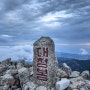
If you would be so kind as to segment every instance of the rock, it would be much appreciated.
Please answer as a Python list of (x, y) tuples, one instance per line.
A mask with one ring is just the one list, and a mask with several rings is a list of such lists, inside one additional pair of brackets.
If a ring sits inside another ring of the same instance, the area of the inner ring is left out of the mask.
[(55, 88), (51, 88), (51, 90), (55, 90)]
[(24, 67), (22, 63), (20, 62), (18, 62), (16, 66), (17, 68), (18, 69), (22, 69), (20, 68)]
[(0, 75), (6, 74), (4, 73), (7, 71), (8, 67), (3, 66), (1, 67), (0, 68)]
[(69, 76), (65, 71), (61, 70), (60, 71), (60, 78), (68, 78)]
[(17, 86), (13, 86), (12, 85), (11, 90), (16, 90), (17, 88)]
[(16, 88), (18, 89), (14, 89), (17, 90), (23, 90), (20, 88)]
[(80, 73), (81, 72), (76, 71), (72, 71), (74, 72), (71, 72), (70, 78), (72, 78), (79, 77)]
[(5, 85), (6, 86), (0, 86), (0, 90), (9, 90), (9, 86)]
[(12, 70), (17, 68), (13, 65), (12, 65), (10, 66), (9, 67), (10, 70)]
[(85, 80), (86, 85), (89, 90), (90, 90), (90, 81), (89, 80)]
[(71, 78), (70, 81), (71, 82), (69, 86), (69, 87), (71, 90), (80, 88), (85, 87), (85, 79), (84, 81), (83, 77), (79, 77), (75, 78)]
[(61, 69), (57, 69), (57, 77), (60, 77), (60, 73)]
[(3, 76), (1, 76), (2, 80), (6, 81), (4, 82), (5, 84), (10, 86), (14, 85), (15, 80), (13, 76), (10, 75), (12, 74), (6, 74)]
[(6, 74), (11, 74), (13, 76), (19, 73), (18, 72), (16, 69), (10, 70), (10, 69), (6, 71)]
[(11, 77), (11, 74), (7, 74), (7, 72), (5, 75), (1, 76), (3, 79), (14, 79), (12, 75)]
[[(23, 85), (23, 90), (35, 90), (36, 86), (36, 84), (30, 81), (28, 82), (27, 83)], [(43, 90), (42, 88), (41, 90)]]
[(4, 86), (5, 84), (5, 80), (3, 80), (0, 76), (0, 86)]
[(33, 73), (33, 67), (30, 67), (29, 69), (30, 75), (33, 75), (34, 71)]
[(24, 67), (23, 67), (19, 69), (18, 70), (19, 75), (21, 73), (28, 73), (28, 69)]
[(7, 59), (2, 61), (1, 64), (5, 66), (6, 66), (9, 65), (7, 66), (11, 65), (11, 58), (7, 58)]
[(84, 87), (83, 87), (78, 90), (90, 90), (88, 88)]
[(29, 82), (29, 78), (30, 74), (29, 76), (29, 70), (27, 68), (23, 67), (19, 69), (18, 68), (18, 73), (21, 85), (24, 86), (22, 85), (26, 83)]
[(81, 73), (81, 75), (82, 77), (87, 79), (89, 76), (90, 75), (88, 70), (84, 71)]
[(35, 89), (37, 90), (46, 90), (48, 89), (44, 86), (40, 86)]
[(41, 37), (40, 39), (36, 41), (33, 45), (34, 45), (33, 52), (34, 50), (33, 65), (33, 69), (34, 73), (33, 74), (34, 82), (39, 85), (49, 87), (51, 87), (55, 84), (56, 80), (56, 76), (58, 65), (57, 64), (57, 60), (55, 54), (55, 46), (53, 40), (49, 37)]
[(60, 68), (68, 74), (68, 77), (70, 75), (72, 71), (70, 67), (65, 63), (63, 63), (62, 66), (62, 68)]
[(20, 86), (20, 80), (19, 79), (15, 79), (15, 81), (14, 85), (16, 86)]
[(62, 90), (66, 89), (69, 85), (70, 84), (70, 80), (66, 79), (67, 78), (62, 78), (61, 81), (56, 82), (56, 90)]

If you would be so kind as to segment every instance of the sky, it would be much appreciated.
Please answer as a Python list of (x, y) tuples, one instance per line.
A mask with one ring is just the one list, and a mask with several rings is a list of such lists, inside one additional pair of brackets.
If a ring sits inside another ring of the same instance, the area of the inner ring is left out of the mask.
[(33, 44), (36, 40), (42, 36), (48, 36), (52, 38), (54, 40), (55, 44), (55, 51), (58, 52), (74, 53), (79, 54), (85, 54), (83, 55), (89, 54), (90, 56), (90, 0), (0, 0), (0, 56), (4, 57), (4, 54), (6, 58), (8, 52), (10, 56), (12, 51), (12, 53), (15, 53), (12, 56), (16, 55), (17, 56), (14, 51), (16, 50), (16, 54), (18, 51), (18, 47), (21, 51), (20, 52), (24, 50), (25, 56), (26, 54), (25, 48), (29, 47), (31, 51), (32, 50)]

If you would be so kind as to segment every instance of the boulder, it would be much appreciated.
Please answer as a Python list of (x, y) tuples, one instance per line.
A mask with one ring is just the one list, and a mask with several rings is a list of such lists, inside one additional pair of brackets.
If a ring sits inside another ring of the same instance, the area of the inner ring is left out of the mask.
[(57, 69), (57, 77), (60, 77), (60, 73), (61, 69)]
[(6, 71), (7, 74), (11, 74), (13, 76), (19, 73), (18, 72), (16, 69), (14, 69), (10, 70), (10, 69)]
[(7, 66), (11, 65), (11, 58), (8, 58), (4, 60), (1, 62), (2, 65)]
[[(28, 82), (27, 83), (23, 85), (23, 90), (36, 90), (35, 87), (36, 89), (36, 84), (30, 81)], [(43, 90), (42, 88), (41, 90)]]
[(22, 69), (20, 68), (24, 67), (22, 63), (20, 62), (18, 62), (16, 66), (17, 68), (18, 69)]
[(6, 86), (0, 86), (0, 90), (10, 90), (8, 85), (4, 85)]
[(8, 74), (6, 73), (5, 75), (1, 76), (1, 79), (4, 85), (6, 85), (10, 86), (14, 85), (15, 81), (14, 77), (10, 74)]
[(28, 73), (28, 69), (24, 67), (23, 67), (19, 69), (18, 70), (19, 75), (21, 73)]
[(7, 71), (8, 67), (2, 66), (0, 66), (0, 75), (6, 74), (4, 73)]
[(60, 78), (68, 78), (69, 76), (64, 70), (60, 70)]
[(17, 86), (13, 86), (12, 85), (11, 90), (16, 90), (17, 88)]
[(0, 77), (0, 86), (4, 86), (5, 85), (5, 81)]
[(83, 77), (78, 77), (76, 78), (72, 78), (70, 79), (70, 83), (69, 87), (71, 90), (80, 88), (85, 87), (85, 79), (84, 81)]
[(44, 86), (40, 86), (35, 89), (37, 90), (46, 90), (48, 89)]
[(86, 85), (89, 90), (90, 90), (90, 81), (89, 80), (85, 80)]
[(87, 79), (89, 76), (90, 75), (88, 70), (86, 70), (82, 72), (81, 75), (82, 77)]
[(31, 67), (29, 68), (30, 76), (33, 75), (33, 67)]
[(80, 73), (81, 72), (76, 71), (72, 71), (74, 72), (71, 72), (70, 78), (72, 78), (79, 77)]
[(20, 81), (20, 82), (22, 85), (28, 82), (29, 82), (29, 70), (27, 68), (23, 67), (19, 69), (18, 68), (18, 73)]
[(65, 63), (64, 64), (63, 62), (62, 67), (61, 69), (67, 73), (69, 75), (70, 75), (72, 71), (70, 67)]
[(7, 79), (14, 79), (12, 75), (11, 77), (11, 74), (7, 74), (7, 72), (5, 75), (1, 76), (4, 80)]
[(56, 90), (62, 90), (66, 89), (69, 85), (70, 84), (70, 80), (66, 79), (67, 78), (62, 78), (61, 81), (56, 82)]
[(18, 89), (14, 89), (17, 90), (23, 90), (20, 88), (16, 88)]
[(7, 67), (11, 70), (15, 69), (17, 68), (13, 65)]
[(78, 90), (90, 90), (86, 87), (83, 87)]

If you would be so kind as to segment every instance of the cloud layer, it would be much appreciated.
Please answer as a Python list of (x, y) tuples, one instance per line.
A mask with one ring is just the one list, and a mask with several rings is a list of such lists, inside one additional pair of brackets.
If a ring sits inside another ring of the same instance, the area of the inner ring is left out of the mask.
[[(75, 51), (73, 48), (77, 48), (79, 52), (79, 48), (81, 44), (81, 48), (88, 48), (86, 47), (88, 46), (83, 44), (90, 43), (90, 0), (1, 0), (0, 3), (0, 45), (4, 46), (11, 45), (18, 45), (27, 44), (31, 44), (40, 37), (43, 36), (49, 36), (54, 39), (57, 48), (59, 48), (61, 46), (63, 48), (66, 47), (65, 44), (68, 45), (67, 48), (65, 48), (66, 50), (70, 49), (70, 46), (72, 46), (72, 51), (74, 50)], [(88, 47), (90, 48), (90, 44)]]
[(26, 61), (30, 62), (34, 59), (33, 58), (32, 46), (28, 45), (22, 45), (18, 46), (0, 46), (0, 61), (1, 61), (7, 58), (10, 58), (15, 61), (24, 59)]

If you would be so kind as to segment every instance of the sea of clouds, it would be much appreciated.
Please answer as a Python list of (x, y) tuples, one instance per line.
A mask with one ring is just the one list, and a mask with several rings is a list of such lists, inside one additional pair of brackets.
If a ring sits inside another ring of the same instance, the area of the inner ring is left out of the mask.
[(0, 46), (0, 61), (7, 59), (5, 58), (10, 58), (14, 61), (22, 60), (23, 59), (28, 62), (32, 62), (33, 58), (33, 47), (30, 45), (21, 45), (17, 46)]

